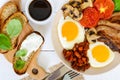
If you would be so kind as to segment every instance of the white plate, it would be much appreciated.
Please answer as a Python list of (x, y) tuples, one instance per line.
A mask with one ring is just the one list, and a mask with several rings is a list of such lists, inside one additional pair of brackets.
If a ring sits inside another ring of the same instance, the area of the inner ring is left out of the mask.
[[(75, 70), (71, 68), (71, 66), (69, 62), (65, 60), (65, 59), (62, 52), (63, 48), (61, 45), (61, 44), (58, 37), (57, 26), (60, 19), (63, 15), (62, 14), (62, 10), (58, 11), (58, 12), (55, 18), (52, 30), (52, 38), (53, 44), (57, 54), (61, 60), (66, 66), (72, 70), (76, 71), (77, 72), (79, 72)], [(114, 68), (119, 64), (120, 64), (120, 54), (116, 53), (115, 52), (115, 57), (111, 64), (108, 65), (104, 67), (100, 68), (95, 68), (91, 67), (87, 70), (84, 72), (82, 72), (80, 73), (92, 75), (99, 74), (109, 71)]]

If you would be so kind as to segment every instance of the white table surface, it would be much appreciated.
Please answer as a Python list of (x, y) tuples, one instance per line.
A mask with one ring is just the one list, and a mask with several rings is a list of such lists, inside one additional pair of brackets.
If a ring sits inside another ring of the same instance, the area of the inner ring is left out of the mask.
[[(54, 49), (52, 43), (51, 35), (52, 27), (52, 20), (53, 22), (54, 16), (51, 21), (51, 22), (50, 22), (47, 24), (43, 26), (39, 26), (35, 25), (32, 23), (33, 28), (37, 31), (38, 31), (44, 36), (45, 40), (45, 42), (41, 49), (42, 49), (41, 53), (39, 54), (45, 54), (43, 53), (50, 52), (51, 54), (55, 54)], [(18, 80), (26, 76), (28, 76), (28, 74), (22, 75), (23, 76), (18, 76), (18, 75), (14, 73), (12, 66), (12, 64), (7, 61), (1, 53), (0, 56), (0, 80)], [(105, 73), (97, 75), (83, 75), (85, 79), (86, 80), (120, 80), (120, 65), (117, 66), (117, 67)], [(54, 14), (55, 15), (57, 11), (57, 10), (62, 6), (58, 5), (54, 4), (56, 5), (55, 9)], [(58, 0), (54, 0), (54, 3), (58, 3), (58, 1), (59, 1), (59, 4), (61, 4), (63, 0)], [(9, 0), (0, 0), (0, 7), (2, 6), (2, 2), (5, 2)]]

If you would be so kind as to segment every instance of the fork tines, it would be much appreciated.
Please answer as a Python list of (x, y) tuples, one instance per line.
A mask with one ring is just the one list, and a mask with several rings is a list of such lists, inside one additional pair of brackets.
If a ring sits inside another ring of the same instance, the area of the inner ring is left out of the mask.
[(71, 70), (68, 72), (68, 76), (69, 75), (71, 79), (79, 75), (80, 74), (75, 72)]

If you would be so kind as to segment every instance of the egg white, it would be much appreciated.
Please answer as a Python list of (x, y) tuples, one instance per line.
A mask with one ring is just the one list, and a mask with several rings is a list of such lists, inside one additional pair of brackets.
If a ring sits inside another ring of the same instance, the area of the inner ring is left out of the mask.
[[(75, 43), (79, 43), (84, 41), (85, 35), (85, 31), (83, 26), (81, 25), (80, 24), (80, 23), (74, 20), (69, 17), (65, 17), (67, 18), (65, 20), (64, 17), (62, 17), (59, 22), (58, 25), (58, 29), (57, 27), (58, 32), (58, 36), (63, 48), (66, 49), (72, 49)], [(77, 36), (74, 40), (70, 41), (67, 41), (66, 38), (62, 37), (62, 27), (65, 22), (68, 22), (66, 21), (71, 21), (76, 24), (78, 28), (78, 32), (79, 32)]]
[[(97, 42), (89, 45), (89, 50), (87, 51), (87, 55), (89, 59), (89, 62), (92, 67), (96, 67), (97, 68), (106, 66), (112, 62), (115, 56), (115, 54), (113, 52), (108, 46), (101, 42)], [(110, 55), (108, 59), (109, 60), (107, 60), (104, 62), (98, 62), (92, 55), (92, 50), (95, 46), (99, 46), (97, 45), (103, 45), (107, 47), (110, 53)]]

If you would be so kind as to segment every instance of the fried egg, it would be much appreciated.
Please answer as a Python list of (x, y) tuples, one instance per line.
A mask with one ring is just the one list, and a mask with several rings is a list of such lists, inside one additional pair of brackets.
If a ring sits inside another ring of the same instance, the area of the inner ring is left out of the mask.
[(95, 68), (103, 67), (111, 63), (113, 60), (115, 56), (115, 55), (112, 51), (108, 46), (101, 42), (97, 42), (89, 45), (89, 50), (87, 51), (87, 55), (89, 59), (89, 62), (92, 67), (97, 67)]
[(65, 19), (62, 17), (60, 20), (57, 28), (58, 32), (58, 36), (63, 48), (66, 49), (72, 49), (75, 43), (79, 43), (84, 41), (85, 36), (85, 32), (84, 27), (80, 25), (80, 23), (74, 20), (69, 17), (68, 17)]

